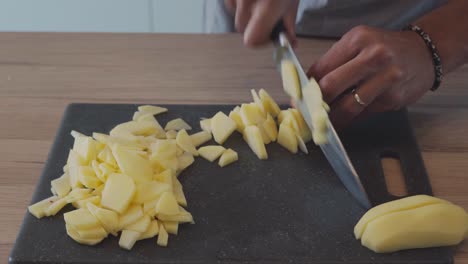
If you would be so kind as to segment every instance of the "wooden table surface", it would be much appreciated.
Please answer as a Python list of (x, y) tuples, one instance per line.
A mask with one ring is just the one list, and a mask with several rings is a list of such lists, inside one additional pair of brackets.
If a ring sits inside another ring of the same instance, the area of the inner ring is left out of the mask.
[[(0, 261), (6, 261), (42, 170), (65, 107), (72, 102), (147, 103), (181, 103), (188, 104), (211, 103), (238, 103), (251, 101), (250, 89), (266, 88), (279, 102), (288, 102), (281, 89), (281, 81), (273, 66), (271, 48), (252, 50), (244, 48), (238, 35), (104, 34), (60, 33), (0, 33), (0, 239)], [(468, 67), (464, 67), (448, 76), (438, 92), (429, 94), (409, 109), (411, 119), (431, 181), (435, 195), (453, 201), (468, 210)], [(333, 42), (326, 40), (301, 40), (298, 52), (304, 66), (308, 66), (331, 46)], [(456, 263), (468, 263), (468, 241), (457, 248)]]

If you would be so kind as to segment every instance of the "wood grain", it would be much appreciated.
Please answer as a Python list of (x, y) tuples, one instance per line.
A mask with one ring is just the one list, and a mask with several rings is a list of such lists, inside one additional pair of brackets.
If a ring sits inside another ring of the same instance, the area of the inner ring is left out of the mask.
[[(273, 67), (271, 47), (257, 50), (249, 50), (243, 47), (239, 35), (116, 34), (70, 33), (0, 33), (0, 148), (0, 222), (0, 259), (6, 261), (14, 241), (33, 190), (43, 167), (66, 105), (72, 102), (143, 103), (183, 103), (188, 104), (211, 103), (237, 103), (250, 101), (249, 88), (265, 88), (280, 102), (287, 103), (287, 98), (281, 90), (280, 78)], [(412, 123), (436, 195), (454, 202), (468, 210), (468, 134), (468, 67), (464, 66), (447, 77), (438, 92), (429, 94), (409, 109)], [(322, 40), (301, 40), (298, 52), (306, 68), (332, 45), (334, 41)], [(468, 263), (468, 246), (466, 242), (457, 249), (456, 263)]]

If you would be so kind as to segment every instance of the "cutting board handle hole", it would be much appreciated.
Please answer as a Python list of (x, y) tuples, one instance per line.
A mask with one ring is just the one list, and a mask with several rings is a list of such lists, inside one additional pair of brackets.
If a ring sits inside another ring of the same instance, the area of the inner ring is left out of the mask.
[(399, 157), (398, 153), (386, 151), (381, 154), (381, 164), (388, 192), (392, 195), (399, 197), (403, 197), (408, 195), (407, 187), (406, 185), (400, 158)]

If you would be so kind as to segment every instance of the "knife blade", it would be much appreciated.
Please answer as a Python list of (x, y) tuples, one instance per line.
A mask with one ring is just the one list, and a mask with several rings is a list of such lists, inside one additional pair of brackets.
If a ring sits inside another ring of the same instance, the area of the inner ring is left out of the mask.
[[(319, 145), (321, 149), (334, 171), (350, 194), (358, 201), (360, 205), (367, 209), (371, 208), (371, 203), (359, 177), (342, 143), (328, 117), (327, 121), (326, 143)], [(284, 33), (284, 27), (280, 21), (275, 27), (272, 33), (272, 38), (276, 47), (274, 57), (277, 67), (281, 71), (281, 61), (285, 59), (291, 60), (295, 66), (297, 71), (302, 91), (310, 82), (314, 82), (313, 85), (319, 85), (314, 78), (308, 78)], [(309, 100), (302, 98), (295, 101), (296, 108), (301, 112), (306, 123), (311, 131), (314, 131), (314, 121), (309, 110), (311, 104), (315, 104), (319, 100)]]

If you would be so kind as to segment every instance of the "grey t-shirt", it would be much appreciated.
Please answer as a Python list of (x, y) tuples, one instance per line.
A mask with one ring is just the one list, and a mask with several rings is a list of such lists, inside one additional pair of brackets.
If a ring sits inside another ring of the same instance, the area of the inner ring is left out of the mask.
[[(355, 26), (361, 25), (365, 25), (394, 30), (400, 29), (427, 13), (447, 2), (447, 0), (300, 0), (298, 14), (298, 18), (296, 22), (296, 34), (303, 36), (334, 37), (339, 37)], [(233, 18), (226, 9), (223, 0), (204, 0), (204, 33), (214, 33), (231, 32), (235, 31)]]

